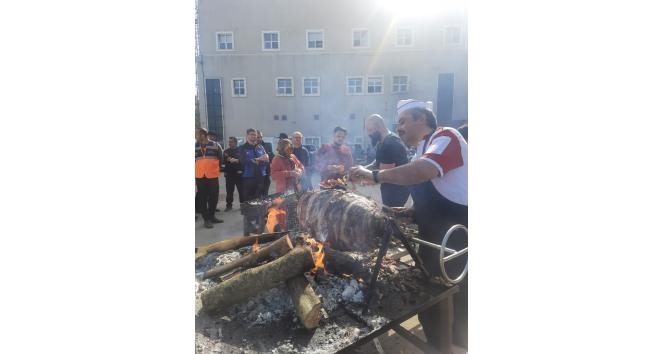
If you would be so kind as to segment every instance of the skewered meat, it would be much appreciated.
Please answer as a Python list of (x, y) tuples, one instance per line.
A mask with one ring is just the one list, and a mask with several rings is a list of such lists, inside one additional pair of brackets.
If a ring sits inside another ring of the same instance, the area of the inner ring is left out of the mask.
[(319, 185), (321, 189), (333, 189), (339, 187), (345, 188), (347, 184), (346, 182), (347, 180), (347, 176), (344, 176), (342, 180), (342, 178), (333, 179), (329, 179), (321, 182), (320, 183)]
[(376, 203), (362, 196), (349, 192), (333, 189), (314, 192), (307, 192), (300, 197), (297, 208), (297, 214), (301, 225), (308, 229), (315, 238), (338, 250), (344, 250), (365, 251), (377, 248), (379, 237), (390, 231), (390, 224), (388, 218)]

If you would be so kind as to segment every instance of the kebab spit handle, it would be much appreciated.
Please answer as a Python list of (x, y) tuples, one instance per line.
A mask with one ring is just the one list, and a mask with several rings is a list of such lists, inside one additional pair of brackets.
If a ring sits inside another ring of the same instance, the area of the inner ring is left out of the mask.
[(468, 235), (468, 230), (464, 225), (456, 224), (449, 228), (442, 240), (440, 245), (427, 241), (413, 237), (409, 240), (420, 245), (438, 250), (440, 255), (440, 268), (442, 275), (442, 282), (447, 286), (452, 286), (462, 281), (466, 275), (468, 270), (468, 261), (466, 261), (463, 271), (453, 279), (446, 271), (445, 264), (463, 255), (468, 253), (468, 246), (459, 250), (452, 249), (447, 247), (447, 244), (450, 238), (455, 231), (461, 229)]
[[(468, 246), (460, 250), (449, 249), (447, 246), (449, 239), (454, 232), (459, 229), (463, 230), (468, 237), (468, 229), (463, 225), (457, 224), (450, 227), (444, 236), (440, 246), (440, 268), (446, 283), (450, 285), (454, 285), (462, 281), (468, 272), (468, 261), (466, 258), (466, 263), (462, 272), (455, 278), (450, 278), (445, 268), (445, 263), (446, 263), (464, 254), (468, 254)], [(446, 252), (451, 254), (445, 256)]]

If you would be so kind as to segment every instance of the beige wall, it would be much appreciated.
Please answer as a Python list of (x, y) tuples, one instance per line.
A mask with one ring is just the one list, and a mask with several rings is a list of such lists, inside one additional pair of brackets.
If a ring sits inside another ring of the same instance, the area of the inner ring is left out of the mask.
[[(353, 1), (257, 0), (235, 1), (199, 0), (200, 47), (202, 55), (201, 83), (206, 78), (222, 78), (222, 93), (225, 135), (243, 136), (247, 127), (261, 128), (265, 136), (274, 136), (281, 132), (291, 133), (298, 129), (306, 136), (322, 136), (323, 143), (328, 141), (334, 127), (339, 125), (349, 129), (349, 142), (356, 136), (363, 136), (363, 118), (377, 112), (389, 120), (393, 120), (396, 103), (399, 99), (414, 98), (433, 101), (436, 109), (438, 73), (454, 73), (455, 83), (453, 118), (459, 121), (450, 123), (455, 127), (467, 119), (467, 29), (465, 16), (446, 16), (390, 24), (391, 18), (383, 11), (373, 9), (373, 1)], [(401, 25), (412, 27), (414, 35), (414, 46), (405, 48), (394, 46), (394, 28)], [(306, 50), (305, 34), (307, 29), (323, 29), (325, 34), (324, 50)], [(261, 33), (264, 29), (280, 31), (280, 51), (262, 51)], [(275, 93), (275, 77), (293, 77), (295, 93), (293, 97), (278, 97)], [(353, 49), (351, 41), (353, 28), (369, 28), (370, 49)], [(462, 45), (450, 47), (444, 45), (444, 28), (448, 25), (461, 25)], [(346, 76), (364, 76), (365, 95), (346, 96)], [(320, 97), (302, 97), (302, 77), (320, 77)], [(220, 31), (233, 31), (235, 47), (233, 51), (216, 51), (216, 32)], [(391, 94), (392, 75), (408, 75), (410, 88), (406, 94)], [(383, 94), (366, 94), (366, 76), (383, 75)], [(246, 78), (247, 97), (232, 97), (231, 78)], [(273, 116), (286, 114), (288, 121), (274, 121)], [(205, 118), (204, 95), (201, 90), (201, 115)], [(314, 120), (314, 114), (320, 114), (320, 120)], [(355, 113), (355, 120), (349, 118), (350, 113)]]

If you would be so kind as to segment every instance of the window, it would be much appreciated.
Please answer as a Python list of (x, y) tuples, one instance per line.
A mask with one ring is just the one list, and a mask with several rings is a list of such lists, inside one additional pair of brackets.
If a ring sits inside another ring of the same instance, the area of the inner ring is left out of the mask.
[(306, 77), (304, 78), (303, 79), (303, 91), (302, 95), (305, 96), (318, 96), (320, 95), (319, 88), (319, 78)]
[(413, 44), (413, 36), (412, 29), (410, 28), (397, 28), (396, 33), (396, 45), (397, 47), (401, 47), (412, 46)]
[(307, 30), (306, 32), (307, 44), (307, 49), (323, 49), (324, 47), (323, 43), (324, 41), (324, 31), (322, 30)]
[(216, 33), (217, 39), (217, 50), (232, 50), (234, 49), (234, 45), (233, 32), (218, 32)]
[(349, 113), (349, 119), (354, 120), (356, 117), (355, 113), (351, 113), (350, 115)]
[(352, 40), (352, 47), (355, 48), (368, 48), (369, 46), (369, 33), (367, 29), (354, 29), (352, 32), (353, 37)]
[(273, 118), (274, 120), (278, 121), (279, 119), (279, 115), (274, 115)]
[(246, 79), (242, 78), (233, 78), (232, 81), (232, 96), (235, 97), (246, 97)]
[(293, 96), (293, 79), (291, 78), (276, 78), (276, 95), (279, 96)]
[(263, 50), (279, 50), (280, 46), (279, 37), (279, 32), (277, 31), (263, 31), (262, 34), (262, 41), (263, 45), (262, 46)]
[(367, 93), (370, 94), (382, 94), (383, 92), (383, 77), (381, 76), (369, 76), (367, 79)]
[(314, 114), (314, 120), (319, 120), (320, 116), (319, 114)]
[(282, 115), (281, 118), (282, 121), (286, 121), (287, 119), (287, 115)]
[(461, 28), (458, 26), (454, 26), (452, 27), (446, 27), (445, 30), (445, 44), (461, 44)]
[(392, 92), (395, 93), (404, 93), (408, 92), (408, 76), (393, 76), (392, 81)]
[(318, 136), (314, 136), (310, 137), (304, 137), (304, 140), (303, 145), (312, 145), (319, 149), (320, 145), (320, 141), (322, 139)]
[(347, 80), (347, 94), (350, 95), (361, 95), (363, 92), (363, 88), (362, 90), (363, 85), (362, 81), (363, 81), (362, 77), (348, 77)]

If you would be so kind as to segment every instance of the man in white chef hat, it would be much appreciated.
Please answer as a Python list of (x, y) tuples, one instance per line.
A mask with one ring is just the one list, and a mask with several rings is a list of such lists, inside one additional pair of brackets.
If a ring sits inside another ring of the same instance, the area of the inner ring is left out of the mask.
[[(432, 103), (413, 99), (400, 100), (397, 105), (398, 126), (397, 133), (406, 145), (416, 147), (416, 155), (410, 163), (390, 169), (371, 171), (361, 166), (352, 167), (350, 173), (351, 178), (369, 183), (388, 183), (408, 186), (413, 200), (413, 209), (406, 210), (395, 208), (401, 215), (411, 213), (418, 225), (419, 238), (437, 244), (441, 244), (442, 238), (450, 227), (457, 224), (468, 226), (468, 196), (467, 192), (468, 178), (468, 165), (467, 142), (456, 129), (448, 127), (438, 127)], [(446, 333), (446, 307), (440, 303), (417, 315), (429, 343), (441, 351), (448, 351), (451, 339)], [(454, 304), (455, 321), (454, 325), (456, 342), (467, 347), (467, 276), (460, 284), (460, 293), (455, 295)], [(426, 268), (434, 278), (441, 275), (439, 250), (421, 245), (418, 250)], [(467, 253), (445, 264), (445, 271), (453, 277), (462, 273), (467, 263)], [(447, 247), (458, 250), (467, 247), (467, 235), (462, 232), (456, 232), (449, 240)]]

